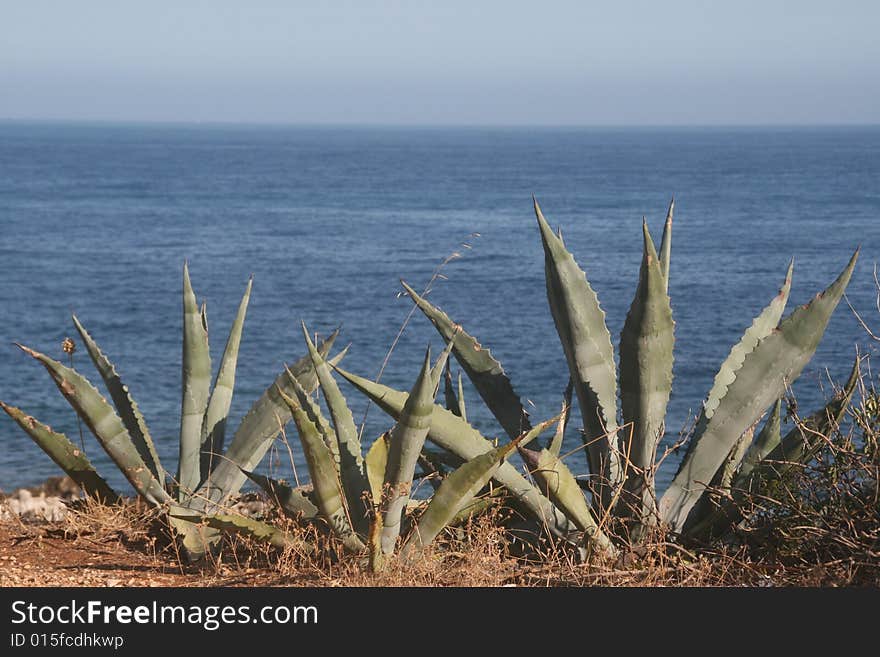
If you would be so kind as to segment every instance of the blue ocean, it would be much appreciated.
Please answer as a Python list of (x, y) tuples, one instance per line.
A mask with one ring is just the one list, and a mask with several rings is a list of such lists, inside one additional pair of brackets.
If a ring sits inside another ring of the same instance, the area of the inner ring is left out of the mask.
[[(531, 205), (534, 193), (551, 223), (562, 227), (566, 242), (599, 295), (615, 345), (638, 280), (643, 215), (658, 242), (669, 199), (676, 198), (670, 287), (676, 330), (675, 379), (667, 420), (666, 445), (675, 441), (700, 407), (722, 359), (781, 285), (789, 259), (796, 261), (789, 309), (806, 302), (835, 278), (857, 246), (863, 249), (847, 298), (875, 329), (880, 329), (872, 267), (880, 256), (880, 128), (407, 128), (80, 124), (0, 122), (0, 397), (79, 442), (77, 419), (42, 367), (14, 346), (17, 341), (65, 361), (61, 340), (77, 336), (69, 316), (74, 311), (113, 361), (145, 415), (167, 469), (175, 470), (180, 407), (181, 269), (187, 260), (197, 296), (206, 302), (215, 367), (248, 276), (255, 281), (240, 353), (232, 428), (280, 371), (304, 353), (299, 321), (324, 334), (341, 325), (341, 344), (352, 343), (345, 366), (374, 378), (413, 304), (399, 294), (401, 277), (421, 290), (443, 262), (430, 297), (500, 359), (533, 418), (556, 415), (568, 375), (545, 295), (541, 244)], [(869, 339), (845, 303), (841, 303), (814, 358), (793, 388), (801, 410), (819, 405), (851, 367), (857, 344), (869, 350)], [(0, 419), (0, 489), (36, 484), (60, 471), (5, 414)], [(411, 318), (384, 371), (383, 382), (406, 390), (414, 382), (426, 345), (443, 346), (431, 324), (419, 312)], [(500, 428), (467, 383), (465, 397), (470, 421), (488, 437), (502, 436)], [(129, 489), (87, 430), (86, 450), (99, 471), (122, 490)], [(293, 479), (287, 450), (279, 444), (260, 467), (273, 475)], [(379, 409), (370, 409), (364, 435), (369, 442), (392, 423)], [(98, 384), (99, 378), (81, 345), (73, 364)], [(359, 421), (367, 405), (355, 390), (342, 386)], [(673, 454), (663, 464), (658, 484), (663, 489), (682, 454)], [(577, 474), (587, 471), (582, 450), (566, 461)], [(581, 445), (574, 421), (566, 438), (569, 450)], [(308, 477), (304, 461), (295, 453), (300, 481)]]

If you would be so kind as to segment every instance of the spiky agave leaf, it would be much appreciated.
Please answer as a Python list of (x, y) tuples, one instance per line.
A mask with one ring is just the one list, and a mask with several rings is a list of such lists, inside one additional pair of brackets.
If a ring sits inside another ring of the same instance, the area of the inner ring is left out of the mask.
[(447, 524), (447, 527), (454, 527), (462, 525), (500, 504), (504, 489), (500, 488), (496, 488), (484, 497), (476, 497), (462, 507)]
[[(859, 380), (860, 372), (860, 358), (857, 357), (846, 382), (840, 392), (822, 408), (794, 426), (768, 454), (762, 462), (773, 467), (779, 476), (784, 476), (798, 464), (805, 464), (810, 461), (825, 442), (824, 438), (837, 429), (849, 406)], [(762, 467), (760, 472), (748, 475), (754, 477), (766, 478), (766, 469)]]
[(224, 448), (228, 416), (234, 392), (236, 367), (243, 327), (253, 282), (253, 276), (248, 282), (230, 331), (204, 417), (201, 435), (201, 482), (208, 477)]
[(731, 496), (712, 514), (698, 522), (691, 522), (683, 529), (689, 539), (704, 540), (711, 537), (716, 537), (743, 521), (743, 504), (749, 494), (758, 493), (769, 482), (783, 480), (797, 465), (806, 463), (814, 456), (816, 448), (823, 443), (823, 437), (827, 436), (839, 426), (849, 406), (859, 379), (859, 359), (857, 358), (846, 383), (841, 391), (821, 409), (799, 423), (782, 438), (777, 440), (773, 433), (778, 432), (778, 420), (772, 415), (761, 434), (769, 433), (767, 439), (760, 437), (754, 443), (767, 441), (761, 452), (770, 444), (776, 443), (770, 451), (750, 469), (741, 469), (731, 485)]
[(312, 422), (313, 422), (320, 433), (325, 443), (330, 450), (338, 467), (340, 462), (340, 457), (338, 439), (330, 423), (322, 414), (319, 404), (314, 401), (311, 396), (299, 383), (297, 379), (292, 373), (288, 371), (290, 385), (295, 393), (295, 397)]
[(211, 382), (211, 362), (208, 343), (208, 330), (204, 306), (200, 311), (191, 283), (187, 264), (185, 262), (183, 273), (183, 330), (181, 416), (178, 471), (177, 476), (178, 498), (181, 503), (186, 503), (202, 481), (200, 460), (202, 427), (208, 402)]
[(482, 345), (459, 325), (454, 323), (445, 312), (433, 305), (402, 280), (402, 284), (407, 293), (431, 322), (446, 341), (452, 341), (454, 354), (487, 406), (510, 437), (515, 437), (530, 427), (527, 415), (500, 362), (493, 357), (490, 350)]
[[(748, 355), (754, 351), (758, 343), (774, 331), (783, 315), (790, 294), (793, 266), (793, 259), (789, 264), (783, 284), (778, 293), (756, 318), (737, 344), (733, 346), (728, 356), (720, 367), (703, 407), (696, 431), (697, 435), (705, 431), (705, 425), (713, 416), (744, 363)], [(691, 446), (697, 444), (692, 441)]]
[(464, 394), (462, 376), (460, 371), (457, 378), (457, 398), (459, 411), (458, 415), (464, 420), (467, 421), (466, 404)]
[(542, 490), (556, 506), (560, 508), (584, 534), (586, 544), (600, 554), (611, 557), (616, 553), (616, 549), (606, 534), (599, 526), (588, 503), (575, 477), (561, 459), (546, 449), (538, 451), (520, 447), (520, 452), (530, 471)]
[(403, 553), (404, 558), (410, 558), (414, 553), (430, 544), (436, 537), (474, 497), (489, 481), (497, 472), (501, 464), (516, 447), (516, 442), (511, 442), (474, 457), (446, 477), (433, 497), (404, 544)]
[[(507, 488), (513, 499), (520, 503), (553, 534), (567, 540), (576, 528), (563, 514), (509, 463), (503, 463), (493, 476), (496, 481)], [(463, 419), (435, 404), (433, 410), (428, 438), (437, 445), (466, 461), (489, 451), (494, 446)], [(407, 394), (348, 372), (336, 367), (338, 373), (394, 419), (398, 419), (406, 402)]]
[(551, 454), (558, 457), (560, 455), (566, 429), (570, 418), (573, 389), (572, 381), (570, 377), (564, 393), (560, 419), (553, 437), (548, 445), (547, 450)]
[(279, 394), (289, 407), (296, 425), (314, 489), (314, 500), (321, 514), (341, 541), (346, 549), (353, 552), (361, 552), (365, 546), (352, 528), (349, 511), (346, 506), (342, 486), (333, 457), (317, 429), (297, 402), (279, 389)]
[[(290, 383), (288, 368), (306, 391), (314, 391), (318, 384), (310, 356), (306, 355), (284, 370), (254, 404), (242, 420), (224, 456), (214, 468), (193, 502), (197, 508), (211, 512), (216, 511), (226, 497), (237, 492), (247, 478), (241, 469), (253, 471), (292, 416), (288, 406), (277, 391), (282, 390), (289, 396), (296, 396)], [(319, 353), (326, 354), (330, 349), (338, 334), (334, 331), (319, 348)], [(338, 362), (346, 355), (344, 349), (330, 361)]]
[(638, 523), (651, 523), (656, 516), (653, 478), (656, 452), (664, 431), (665, 416), (672, 386), (673, 362), (674, 325), (669, 297), (666, 293), (665, 280), (647, 225), (643, 220), (643, 254), (637, 289), (620, 336), (620, 392), (623, 421), (632, 426), (622, 431), (621, 441), (624, 458), (628, 457), (625, 487), (626, 494), (620, 499), (625, 511), (636, 518)]
[(432, 374), (430, 350), (428, 348), (422, 369), (407, 399), (398, 421), (392, 430), (390, 436), (383, 490), (383, 528), (381, 534), (381, 546), (385, 554), (392, 554), (399, 536), (403, 513), (409, 500), (415, 467), (425, 441), (430, 425), (436, 389)]
[(534, 207), (540, 230), (545, 256), (545, 273), (548, 301), (575, 388), (584, 424), (584, 437), (590, 470), (597, 480), (595, 501), (598, 508), (607, 509), (622, 477), (617, 441), (617, 393), (616, 372), (611, 338), (597, 297), (571, 253), (567, 251), (560, 237), (553, 233), (535, 199)]
[(249, 471), (243, 471), (247, 477), (262, 488), (271, 499), (275, 501), (284, 514), (295, 520), (316, 518), (319, 510), (301, 490), (293, 488), (284, 482)]
[(383, 489), (389, 449), (390, 432), (385, 432), (378, 438), (372, 444), (365, 457), (365, 465), (370, 486), (370, 490), (373, 506), (379, 505), (383, 497)]
[(660, 507), (661, 515), (675, 533), (681, 531), (692, 508), (704, 493), (708, 484), (735, 442), (772, 402), (783, 394), (787, 386), (794, 382), (814, 354), (829, 320), (849, 281), (858, 256), (857, 250), (845, 268), (834, 282), (808, 304), (798, 308), (746, 355), (732, 382), (702, 432), (694, 436), (695, 443), (685, 458), (678, 473), (661, 499)]
[(41, 423), (17, 408), (0, 401), (0, 406), (32, 439), (83, 491), (87, 495), (109, 504), (116, 503), (119, 498), (116, 493), (96, 471), (83, 451), (72, 443), (64, 434), (53, 431), (49, 426)]
[(351, 516), (357, 531), (367, 534), (369, 527), (369, 520), (361, 496), (370, 489), (365, 470), (359, 433), (348, 405), (333, 376), (330, 367), (315, 347), (304, 322), (302, 322), (302, 330), (325, 401), (329, 410), (338, 442), (340, 476)]
[(782, 400), (778, 399), (774, 405), (769, 417), (764, 426), (744, 455), (736, 478), (748, 476), (757, 464), (767, 456), (781, 441), (781, 412)]
[(463, 405), (460, 400), (461, 384), (461, 376), (459, 372), (459, 391), (457, 392), (454, 386), (449, 362), (447, 361), (444, 378), (444, 397), (447, 410), (462, 418), (464, 412)]
[(282, 550), (289, 547), (307, 553), (311, 553), (315, 551), (314, 547), (302, 539), (259, 520), (236, 514), (224, 514), (202, 515), (187, 513), (170, 514), (171, 518), (192, 524), (204, 523), (209, 528), (216, 531), (222, 531), (247, 537), (262, 543), (266, 543), (278, 549)]
[(435, 393), (435, 396), (439, 388), (443, 374), (449, 362), (449, 356), (454, 347), (454, 340), (449, 340), (444, 349), (440, 354), (430, 371)]
[(660, 269), (663, 275), (664, 281), (664, 291), (668, 294), (669, 271), (671, 256), (671, 249), (672, 229), (674, 205), (674, 198), (672, 198), (669, 205), (663, 232), (659, 257), (660, 263)]
[(735, 443), (727, 457), (713, 479), (713, 486), (716, 486), (725, 494), (729, 493), (730, 488), (738, 470), (747, 451), (752, 445), (754, 437), (755, 424), (747, 429), (739, 439)]
[(141, 457), (122, 421), (112, 407), (93, 385), (84, 377), (73, 369), (67, 367), (45, 355), (22, 345), (18, 345), (23, 351), (42, 363), (63, 395), (95, 436), (108, 454), (137, 492), (152, 504), (158, 506), (171, 500), (162, 484), (153, 475)]
[(96, 368), (104, 381), (112, 401), (138, 452), (158, 481), (165, 484), (165, 473), (143, 416), (138, 406), (132, 397), (127, 386), (123, 384), (119, 375), (114, 366), (101, 350), (96, 342), (86, 330), (74, 314), (72, 319)]

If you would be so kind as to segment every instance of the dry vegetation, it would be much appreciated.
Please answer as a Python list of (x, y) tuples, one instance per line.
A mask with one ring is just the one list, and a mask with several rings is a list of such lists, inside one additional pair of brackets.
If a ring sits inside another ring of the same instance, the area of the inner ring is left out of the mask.
[(159, 513), (137, 502), (111, 507), (87, 500), (75, 501), (63, 521), (43, 524), (8, 520), (0, 525), (0, 586), (64, 585), (135, 586), (737, 586), (813, 586), (880, 585), (880, 492), (878, 488), (878, 420), (872, 390), (863, 389), (863, 403), (851, 410), (849, 423), (827, 439), (817, 461), (797, 473), (786, 486), (749, 499), (749, 520), (715, 546), (680, 546), (659, 536), (612, 562), (580, 562), (573, 551), (547, 541), (521, 540), (532, 533), (525, 524), (516, 537), (508, 530), (510, 510), (497, 508), (447, 533), (434, 549), (413, 564), (392, 559), (381, 574), (370, 573), (365, 559), (344, 555), (339, 544), (317, 527), (304, 527), (281, 517), (270, 518), (316, 549), (288, 548), (281, 552), (240, 537), (228, 536), (217, 560), (198, 566), (184, 565)]
[[(511, 508), (498, 506), (460, 527), (449, 529), (421, 559), (406, 563), (392, 557), (381, 574), (370, 573), (366, 558), (345, 555), (340, 544), (317, 525), (302, 526), (271, 511), (267, 519), (302, 539), (299, 547), (279, 551), (237, 536), (226, 536), (220, 555), (208, 563), (188, 566), (177, 550), (161, 513), (136, 500), (109, 507), (89, 499), (74, 500), (61, 521), (23, 521), (13, 514), (0, 521), (0, 586), (637, 586), (880, 586), (880, 404), (869, 359), (863, 361), (859, 391), (841, 424), (822, 440), (819, 454), (806, 466), (799, 466), (781, 483), (744, 499), (742, 524), (709, 545), (680, 545), (659, 534), (611, 562), (581, 561), (573, 550), (557, 544), (525, 521), (511, 522)], [(789, 414), (797, 421), (796, 405), (789, 401)]]

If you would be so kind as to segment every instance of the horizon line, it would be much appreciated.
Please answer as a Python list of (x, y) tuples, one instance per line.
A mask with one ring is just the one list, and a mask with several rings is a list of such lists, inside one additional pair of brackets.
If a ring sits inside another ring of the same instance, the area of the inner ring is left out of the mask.
[(880, 122), (765, 122), (732, 123), (724, 122), (688, 123), (529, 123), (522, 122), (498, 123), (455, 123), (375, 122), (259, 121), (237, 121), (181, 119), (86, 118), (31, 117), (0, 117), (0, 123), (40, 124), (123, 125), (183, 127), (230, 127), (253, 128), (311, 128), (448, 129), (452, 128), (465, 129), (517, 128), (524, 129), (674, 129), (749, 128), (761, 129), (772, 128), (879, 128)]

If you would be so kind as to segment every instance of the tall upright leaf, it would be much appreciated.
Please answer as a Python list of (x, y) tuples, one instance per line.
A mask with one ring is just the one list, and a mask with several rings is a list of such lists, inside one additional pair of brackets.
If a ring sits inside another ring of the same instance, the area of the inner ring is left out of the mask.
[(493, 357), (490, 350), (482, 345), (459, 325), (454, 323), (445, 312), (430, 303), (405, 282), (400, 281), (407, 293), (446, 341), (453, 340), (453, 351), (457, 359), (489, 409), (497, 419), (509, 437), (514, 438), (530, 427), (527, 415), (500, 362)]
[(342, 487), (333, 457), (316, 428), (296, 401), (279, 389), (279, 394), (289, 407), (296, 425), (314, 489), (314, 497), (317, 507), (336, 535), (340, 538), (347, 550), (358, 553), (364, 549), (364, 545), (352, 528), (350, 516), (344, 500)]
[(365, 457), (365, 465), (368, 477), (370, 487), (371, 499), (373, 506), (377, 506), (382, 502), (385, 474), (387, 467), (390, 436), (390, 432), (385, 432), (378, 438), (372, 444)]
[(144, 461), (158, 481), (164, 484), (165, 474), (153, 441), (139, 407), (131, 396), (128, 387), (122, 383), (121, 379), (114, 366), (101, 350), (95, 341), (74, 314), (72, 319), (96, 368), (104, 381), (114, 405), (136, 448)]
[(295, 393), (295, 397), (312, 422), (316, 427), (330, 450), (338, 467), (340, 462), (340, 457), (338, 439), (330, 423), (322, 414), (319, 404), (314, 401), (306, 390), (299, 383), (298, 379), (290, 372), (288, 372), (290, 385)]
[(584, 425), (584, 437), (590, 470), (596, 480), (594, 500), (601, 509), (607, 508), (622, 477), (617, 440), (616, 400), (617, 390), (615, 363), (611, 340), (598, 299), (571, 253), (567, 251), (560, 237), (553, 233), (535, 200), (534, 207), (540, 229), (545, 256), (545, 274), (548, 300), (578, 398)]
[(409, 500), (416, 464), (423, 447), (430, 426), (435, 394), (434, 382), (432, 378), (430, 348), (426, 354), (422, 370), (407, 399), (398, 421), (390, 433), (388, 453), (384, 482), (384, 510), (381, 534), (381, 547), (385, 554), (393, 553), (400, 531), (403, 513)]
[(674, 197), (670, 202), (664, 226), (659, 257), (660, 261), (660, 269), (663, 275), (664, 281), (664, 290), (668, 295), (669, 270), (670, 266), (671, 254), (672, 226), (673, 221), (674, 201)]
[(567, 427), (570, 417), (573, 391), (573, 383), (569, 377), (569, 381), (564, 392), (560, 418), (554, 435), (547, 447), (547, 451), (554, 456), (560, 456), (561, 450), (563, 444), (565, 431)]
[(741, 434), (758, 419), (763, 411), (798, 377), (815, 352), (829, 320), (849, 281), (858, 256), (857, 250), (838, 278), (808, 304), (798, 308), (755, 346), (746, 356), (701, 434), (695, 435), (695, 444), (686, 456), (678, 473), (661, 499), (660, 507), (661, 515), (675, 533), (682, 529), (692, 508), (704, 493), (712, 477)]
[(222, 451), (225, 443), (226, 427), (234, 390), (237, 361), (244, 322), (253, 282), (252, 276), (248, 282), (229, 334), (220, 365), (210, 396), (203, 422), (201, 438), (201, 481), (206, 479)]
[(178, 498), (181, 502), (186, 502), (201, 483), (201, 443), (202, 427), (208, 402), (211, 379), (211, 364), (208, 342), (208, 330), (204, 310), (200, 311), (191, 283), (187, 264), (185, 262), (183, 273), (183, 331), (181, 416), (177, 481), (179, 487)]
[(620, 390), (623, 419), (630, 427), (621, 432), (622, 453), (629, 457), (625, 488), (627, 494), (620, 499), (625, 509), (641, 523), (656, 519), (653, 476), (657, 448), (664, 432), (666, 411), (672, 387), (674, 325), (669, 297), (666, 292), (665, 280), (647, 225), (643, 220), (643, 240), (644, 248), (637, 289), (621, 333), (620, 344)]
[(461, 398), (461, 375), (459, 372), (459, 381), (458, 392), (454, 386), (449, 363), (447, 362), (444, 378), (444, 395), (446, 407), (449, 411), (460, 417), (464, 417), (465, 412)]
[(363, 459), (359, 434), (349, 407), (336, 382), (327, 363), (317, 350), (303, 321), (302, 328), (307, 346), (325, 401), (330, 412), (338, 444), (339, 462), (339, 470), (348, 505), (356, 530), (364, 534), (368, 533), (369, 519), (362, 497), (365, 492), (370, 490)]

